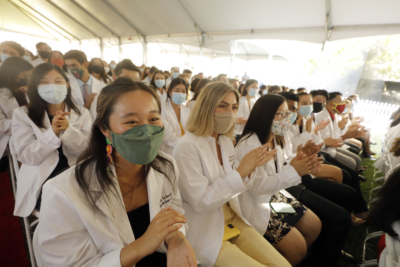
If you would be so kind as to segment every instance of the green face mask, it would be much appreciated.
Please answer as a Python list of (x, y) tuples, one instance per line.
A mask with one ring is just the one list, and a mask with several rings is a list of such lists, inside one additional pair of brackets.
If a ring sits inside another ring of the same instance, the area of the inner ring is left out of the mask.
[(121, 156), (133, 164), (142, 165), (148, 164), (152, 162), (156, 157), (163, 141), (164, 133), (164, 128), (155, 125), (147, 124), (142, 124), (144, 125), (137, 126), (130, 129), (120, 135), (115, 133), (110, 130), (112, 141), (112, 145), (118, 152)]

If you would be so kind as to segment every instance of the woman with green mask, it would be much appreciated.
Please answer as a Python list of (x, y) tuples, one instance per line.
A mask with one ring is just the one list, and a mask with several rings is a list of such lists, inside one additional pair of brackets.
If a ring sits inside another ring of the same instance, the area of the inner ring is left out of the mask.
[(186, 219), (183, 215), (182, 203), (177, 183), (178, 169), (172, 157), (159, 151), (164, 135), (164, 129), (160, 114), (161, 110), (159, 99), (154, 91), (142, 83), (137, 83), (125, 78), (119, 78), (101, 91), (98, 99), (96, 119), (93, 126), (89, 144), (78, 160), (77, 165), (46, 184), (43, 190), (43, 199), (38, 230), (38, 243), (40, 255), (46, 265), (53, 266), (61, 263), (66, 266), (168, 266), (198, 266), (193, 249), (185, 237), (186, 227)]

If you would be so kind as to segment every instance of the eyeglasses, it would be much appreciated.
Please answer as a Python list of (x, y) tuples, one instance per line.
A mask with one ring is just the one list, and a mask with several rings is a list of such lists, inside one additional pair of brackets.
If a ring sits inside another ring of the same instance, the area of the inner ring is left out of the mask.
[(293, 114), (289, 111), (287, 112), (276, 113), (277, 117), (278, 115), (279, 120), (281, 120), (289, 117)]

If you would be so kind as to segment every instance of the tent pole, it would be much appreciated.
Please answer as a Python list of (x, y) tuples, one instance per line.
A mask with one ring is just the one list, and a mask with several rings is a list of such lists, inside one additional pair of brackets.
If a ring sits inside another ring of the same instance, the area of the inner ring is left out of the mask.
[(101, 55), (101, 59), (104, 60), (104, 43), (102, 37), (100, 40), (100, 45)]
[(233, 77), (233, 68), (234, 62), (236, 51), (236, 44), (237, 44), (236, 40), (231, 42), (230, 57), (231, 64), (230, 75), (228, 76)]
[(119, 59), (121, 62), (122, 58), (122, 42), (120, 37), (118, 38), (119, 44)]
[(143, 63), (141, 64), (147, 65), (147, 40), (144, 36), (143, 43)]

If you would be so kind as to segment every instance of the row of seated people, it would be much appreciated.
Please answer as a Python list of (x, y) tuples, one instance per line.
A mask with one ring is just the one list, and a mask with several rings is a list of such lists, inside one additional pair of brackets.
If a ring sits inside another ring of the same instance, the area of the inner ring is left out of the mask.
[[(17, 178), (17, 191), (14, 215), (27, 218), (33, 211), (41, 211), (37, 230), (40, 256), (47, 265), (78, 266), (90, 265), (109, 266), (196, 266), (196, 258), (204, 266), (335, 266), (339, 258), (351, 224), (358, 225), (368, 218), (368, 210), (360, 190), (360, 167), (357, 144), (344, 149), (343, 140), (365, 137), (367, 133), (357, 120), (351, 122), (344, 119), (354, 106), (350, 100), (347, 109), (340, 93), (331, 93), (321, 90), (296, 95), (289, 92), (258, 94), (258, 81), (248, 79), (239, 92), (227, 83), (201, 79), (195, 87), (193, 97), (189, 99), (189, 85), (183, 78), (175, 77), (167, 88), (163, 72), (154, 72), (149, 86), (137, 81), (141, 71), (130, 60), (123, 60), (115, 67), (115, 81), (104, 87), (94, 90), (94, 82), (79, 84), (87, 74), (84, 52), (70, 51), (64, 55), (66, 70), (55, 64), (43, 63), (35, 67), (19, 57), (8, 57), (0, 67), (1, 107), (1, 141), (3, 154), (10, 138), (22, 165)], [(84, 100), (79, 103), (73, 92)], [(76, 81), (79, 87), (71, 88)]]

